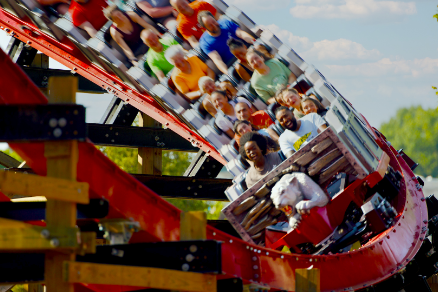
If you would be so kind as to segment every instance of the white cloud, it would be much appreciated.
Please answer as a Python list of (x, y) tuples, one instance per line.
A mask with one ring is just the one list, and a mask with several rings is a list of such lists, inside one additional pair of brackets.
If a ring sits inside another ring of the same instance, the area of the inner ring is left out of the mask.
[(365, 63), (357, 65), (327, 65), (327, 67), (331, 72), (333, 74), (345, 76), (360, 76), (371, 77), (388, 76), (414, 78), (425, 76), (438, 73), (438, 59), (432, 59), (428, 57), (423, 59), (405, 60), (392, 60), (388, 58), (384, 58), (376, 62), (370, 63)]
[(333, 19), (338, 18), (342, 19), (375, 18), (392, 18), (415, 14), (417, 12), (415, 2), (386, 1), (366, 0), (296, 0), (297, 5), (289, 10), (294, 17), (301, 18), (320, 18)]
[(277, 36), (282, 42), (286, 43), (290, 46), (295, 50), (299, 52), (302, 52), (308, 50), (313, 47), (313, 42), (312, 42), (306, 37), (302, 37), (294, 35), (292, 32), (280, 28), (276, 25), (275, 24), (271, 24), (266, 26), (262, 25), (260, 27), (264, 29), (267, 29)]
[(303, 54), (307, 58), (317, 57), (318, 60), (331, 60), (354, 59), (374, 59), (380, 56), (380, 52), (376, 49), (369, 50), (365, 49), (363, 45), (353, 41), (345, 39), (331, 40), (324, 40), (314, 43), (312, 48), (308, 51)]
[[(306, 37), (297, 36), (289, 31), (281, 29), (276, 25), (272, 24), (267, 26), (261, 26), (265, 29), (268, 29), (273, 33), (281, 40), (291, 46), (294, 50), (303, 55), (306, 59), (331, 60), (357, 59), (364, 60), (376, 59), (381, 55), (379, 51), (375, 49), (369, 50), (365, 49), (362, 45), (353, 41), (345, 39), (331, 40), (324, 40), (316, 42), (312, 42)], [(308, 0), (299, 0), (303, 2)]]
[(289, 5), (291, 1), (289, 0), (272, 0), (268, 1), (262, 0), (231, 0), (226, 2), (229, 5), (233, 5), (244, 11), (249, 10), (270, 10), (283, 9)]

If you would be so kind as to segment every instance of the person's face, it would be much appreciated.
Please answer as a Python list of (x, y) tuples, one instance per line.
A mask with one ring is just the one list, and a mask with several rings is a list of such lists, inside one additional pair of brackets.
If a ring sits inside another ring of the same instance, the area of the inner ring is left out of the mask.
[(205, 82), (203, 88), (203, 92), (208, 94), (210, 95), (216, 88), (216, 86), (214, 82), (215, 81), (209, 80)]
[(241, 47), (233, 49), (231, 52), (236, 58), (242, 62), (246, 63), (246, 56), (247, 50), (246, 46), (242, 47)]
[(227, 98), (221, 94), (219, 93), (213, 93), (211, 97), (212, 97), (212, 100), (213, 104), (217, 110), (218, 109), (223, 110), (225, 106), (227, 103)]
[(307, 100), (302, 103), (302, 104), (303, 113), (306, 115), (310, 113), (317, 113), (317, 108), (315, 104), (312, 101), (308, 100)]
[(255, 70), (260, 69), (264, 64), (264, 60), (258, 55), (254, 53), (253, 53), (249, 55), (247, 59), (248, 60), (248, 64)]
[(283, 110), (282, 110), (277, 113), (276, 117), (279, 122), (285, 129), (289, 129), (290, 130), (295, 128), (296, 124), (296, 120), (294, 116), (291, 111)]
[(187, 62), (183, 56), (179, 54), (176, 54), (172, 59), (174, 63), (174, 66), (183, 71), (185, 70), (186, 66), (186, 62)]
[(154, 33), (153, 32), (149, 32), (146, 36), (144, 40), (144, 43), (151, 48), (154, 48), (152, 49), (159, 47), (159, 40), (158, 36)]
[(203, 17), (202, 19), (206, 30), (213, 34), (216, 34), (220, 32), (220, 28), (218, 23), (213, 17), (209, 16), (207, 17)]
[(184, 0), (178, 0), (174, 2), (173, 1), (174, 5), (172, 5), (178, 12), (184, 15), (189, 15), (192, 10), (190, 6), (189, 5), (188, 1)]
[(250, 142), (245, 143), (244, 148), (247, 158), (253, 162), (256, 162), (261, 160), (262, 158), (263, 160), (263, 155), (261, 150), (258, 146), (256, 142), (252, 141), (248, 141)]
[(221, 82), (219, 85), (220, 89), (226, 92), (228, 98), (233, 98), (237, 93), (237, 89), (233, 87), (230, 83), (226, 82)]
[(239, 134), (240, 136), (244, 135), (244, 134), (252, 131), (252, 127), (251, 126), (244, 123), (242, 123), (238, 125), (236, 129), (238, 135)]
[(235, 107), (235, 113), (238, 120), (245, 120), (249, 121), (250, 115), (250, 110), (247, 104), (243, 103), (237, 103)]
[(295, 94), (292, 92), (288, 91), (284, 91), (281, 96), (284, 103), (287, 107), (290, 107), (299, 108), (301, 102), (301, 98), (300, 96)]
[(121, 23), (128, 20), (127, 19), (125, 15), (119, 10), (114, 10), (111, 14), (111, 18), (113, 22), (120, 23)]

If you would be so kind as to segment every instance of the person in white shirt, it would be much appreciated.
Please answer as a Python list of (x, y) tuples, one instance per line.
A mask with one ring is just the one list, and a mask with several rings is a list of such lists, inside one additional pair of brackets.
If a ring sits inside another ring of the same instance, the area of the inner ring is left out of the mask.
[(287, 107), (281, 106), (275, 112), (276, 118), (285, 129), (284, 133), (280, 135), (279, 144), (282, 151), (286, 157), (290, 157), (295, 152), (305, 145), (325, 129), (327, 128), (325, 121), (317, 114), (311, 113), (298, 120), (294, 116), (291, 110)]

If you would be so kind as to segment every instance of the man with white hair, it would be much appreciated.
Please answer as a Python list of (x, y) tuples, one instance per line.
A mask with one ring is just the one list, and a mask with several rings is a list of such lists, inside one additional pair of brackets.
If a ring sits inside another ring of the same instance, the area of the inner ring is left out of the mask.
[(169, 47), (174, 45), (178, 45), (178, 42), (170, 36), (159, 39), (157, 34), (151, 30), (143, 30), (140, 36), (142, 40), (149, 48), (146, 57), (146, 61), (152, 71), (159, 80), (161, 82), (165, 77), (168, 73), (174, 66), (168, 62), (164, 56), (165, 52)]
[(203, 62), (197, 56), (186, 56), (186, 51), (179, 45), (168, 47), (165, 53), (165, 57), (169, 63), (174, 65), (175, 67), (171, 74), (171, 78), (179, 92), (185, 95), (189, 100), (198, 100), (203, 94), (199, 87), (198, 82), (201, 77), (208, 76), (213, 79), (215, 76), (214, 72)]
[(204, 76), (200, 78), (198, 82), (199, 89), (205, 94), (211, 95), (212, 92), (216, 90), (217, 90), (221, 89), (217, 87), (214, 80), (210, 77), (208, 76)]

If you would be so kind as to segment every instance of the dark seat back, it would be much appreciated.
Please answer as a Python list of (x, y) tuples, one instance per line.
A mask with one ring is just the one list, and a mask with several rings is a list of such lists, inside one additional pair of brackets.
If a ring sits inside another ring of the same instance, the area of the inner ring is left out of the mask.
[(270, 104), (265, 111), (266, 111), (273, 121), (276, 121), (275, 111), (279, 106), (280, 108), (280, 104), (276, 102), (271, 104)]
[(209, 124), (216, 134), (221, 135), (223, 133), (221, 129), (217, 126), (215, 122), (215, 118), (213, 118), (209, 120)]

